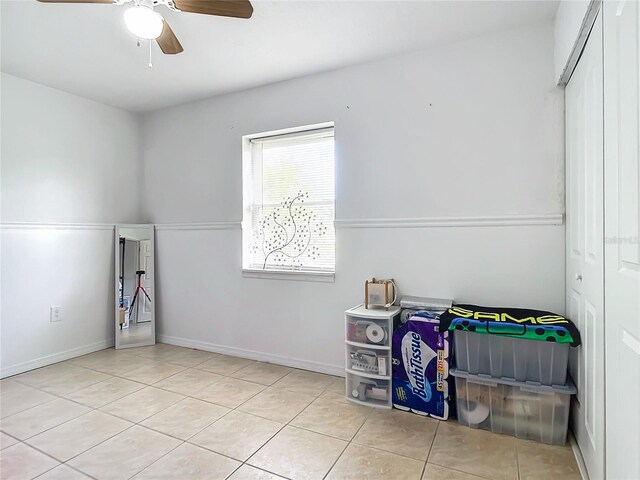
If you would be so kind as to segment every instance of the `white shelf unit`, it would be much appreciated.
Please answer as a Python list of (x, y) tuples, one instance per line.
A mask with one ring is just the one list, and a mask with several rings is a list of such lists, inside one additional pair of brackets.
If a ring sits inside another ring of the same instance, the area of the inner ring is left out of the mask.
[(392, 380), (391, 350), (394, 320), (400, 314), (401, 308), (393, 306), (388, 309), (365, 309), (362, 304), (345, 311), (345, 361), (346, 383), (346, 398), (354, 403), (381, 408), (392, 408)]

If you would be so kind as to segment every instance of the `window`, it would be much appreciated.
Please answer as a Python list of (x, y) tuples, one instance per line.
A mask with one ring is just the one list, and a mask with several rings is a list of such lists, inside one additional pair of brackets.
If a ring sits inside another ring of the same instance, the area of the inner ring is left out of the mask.
[(244, 207), (243, 230), (243, 269), (247, 271), (307, 273), (332, 276), (335, 271), (335, 185), (334, 134), (333, 123), (243, 137), (243, 199)]

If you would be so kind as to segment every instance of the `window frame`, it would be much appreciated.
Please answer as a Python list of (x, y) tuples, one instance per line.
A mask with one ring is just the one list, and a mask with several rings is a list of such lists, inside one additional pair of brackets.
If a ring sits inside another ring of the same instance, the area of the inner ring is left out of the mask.
[[(284, 270), (252, 268), (246, 266), (245, 256), (251, 240), (251, 235), (245, 235), (245, 232), (253, 230), (252, 219), (247, 214), (250, 206), (254, 204), (254, 194), (261, 189), (262, 185), (256, 185), (257, 177), (253, 172), (252, 152), (254, 142), (258, 140), (263, 143), (267, 143), (271, 140), (277, 141), (285, 138), (327, 136), (330, 131), (335, 140), (335, 126), (332, 121), (247, 135), (242, 136), (242, 203), (243, 207), (242, 230), (242, 276), (249, 278), (259, 278), (279, 280), (289, 280), (319, 282), (334, 282), (338, 259), (334, 259), (334, 271), (292, 270)], [(334, 218), (331, 227), (335, 230), (335, 210), (336, 204), (335, 191), (336, 187), (334, 175), (334, 190), (333, 204)], [(337, 240), (334, 236), (334, 252), (337, 252)], [(335, 175), (335, 149), (334, 151), (334, 173)]]

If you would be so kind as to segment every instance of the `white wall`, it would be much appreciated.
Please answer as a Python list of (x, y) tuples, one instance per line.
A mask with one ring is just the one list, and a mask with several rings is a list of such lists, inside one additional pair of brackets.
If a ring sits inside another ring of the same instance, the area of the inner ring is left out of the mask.
[[(138, 120), (135, 115), (2, 73), (1, 82), (1, 265), (1, 375), (6, 376), (104, 347), (113, 343), (114, 270), (113, 229), (109, 223), (138, 221), (141, 175), (138, 139)], [(49, 323), (49, 306), (61, 306), (63, 320), (58, 323)]]
[(561, 0), (557, 9), (554, 26), (555, 42), (554, 62), (556, 80), (561, 78), (572, 53), (581, 31), (584, 19), (588, 12), (591, 0)]
[[(365, 277), (395, 277), (404, 294), (453, 297), (458, 301), (564, 310), (564, 226), (553, 226), (542, 214), (560, 214), (564, 212), (563, 109), (562, 92), (555, 87), (553, 25), (544, 24), (202, 101), (148, 114), (143, 119), (144, 215), (154, 223), (195, 223), (157, 228), (157, 327), (162, 340), (276, 361), (328, 372), (340, 372), (343, 364), (343, 311), (360, 301)], [(335, 120), (337, 167), (337, 267), (335, 284), (244, 278), (241, 272), (241, 135)], [(372, 220), (414, 218), (412, 222)]]

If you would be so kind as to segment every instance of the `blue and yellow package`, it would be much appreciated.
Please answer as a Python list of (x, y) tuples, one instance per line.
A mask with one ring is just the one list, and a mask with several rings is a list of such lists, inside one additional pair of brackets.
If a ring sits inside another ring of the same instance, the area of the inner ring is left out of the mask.
[(406, 314), (407, 321), (395, 330), (392, 339), (392, 401), (396, 408), (444, 420), (454, 416), (455, 403), (453, 397), (453, 383), (449, 376), (450, 342), (449, 331), (439, 332), (438, 312), (419, 310)]

